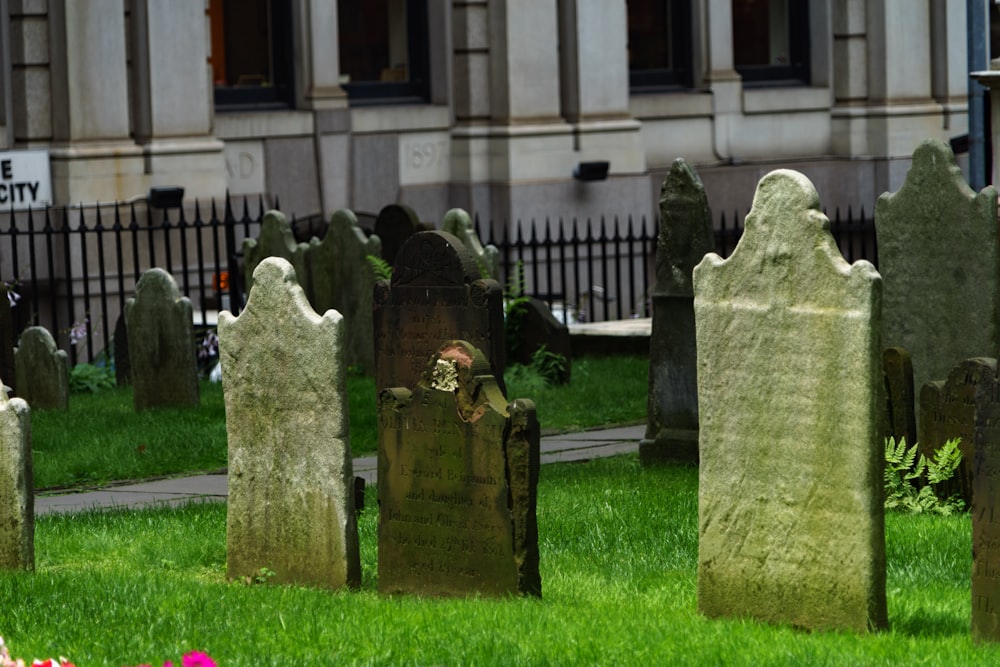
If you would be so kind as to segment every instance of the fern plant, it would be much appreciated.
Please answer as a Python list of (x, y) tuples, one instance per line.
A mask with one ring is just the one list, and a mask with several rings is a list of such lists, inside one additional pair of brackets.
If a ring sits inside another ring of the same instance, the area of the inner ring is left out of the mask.
[(892, 436), (885, 442), (885, 509), (909, 513), (929, 513), (949, 515), (965, 510), (963, 500), (956, 495), (942, 497), (938, 490), (941, 484), (953, 478), (962, 460), (962, 455), (959, 446), (960, 439), (949, 440), (936, 451), (931, 459), (919, 454), (917, 444), (907, 448), (905, 440), (901, 438), (898, 444)]
[(376, 280), (391, 280), (392, 274), (392, 267), (386, 259), (373, 255), (366, 255), (366, 258), (372, 270)]

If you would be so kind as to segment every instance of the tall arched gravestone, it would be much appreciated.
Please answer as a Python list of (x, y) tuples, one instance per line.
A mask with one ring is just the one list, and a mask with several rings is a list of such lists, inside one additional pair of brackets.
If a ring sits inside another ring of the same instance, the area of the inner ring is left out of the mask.
[(305, 255), (311, 243), (297, 243), (289, 222), (284, 214), (276, 210), (270, 210), (265, 213), (258, 237), (243, 239), (244, 267), (244, 289), (247, 293), (252, 287), (253, 275), (257, 265), (267, 257), (280, 257), (289, 261), (295, 270), (299, 282), (306, 294), (310, 294), (309, 274), (307, 269)]
[(331, 588), (360, 585), (360, 564), (353, 487), (345, 366), (343, 361), (344, 321), (333, 309), (320, 316), (310, 306), (290, 264), (282, 258), (266, 258), (258, 265), (246, 307), (237, 318), (226, 312), (220, 314), (219, 333), (229, 450), (229, 489), (227, 523), (227, 574), (230, 579), (255, 576), (263, 566), (274, 572), (274, 583), (299, 583)]
[(799, 172), (778, 169), (760, 180), (741, 240), (728, 260), (709, 253), (693, 271), (697, 339), (700, 434), (698, 609), (709, 617), (748, 617), (802, 627), (863, 631), (886, 627), (883, 483), (884, 451), (882, 440), (884, 401), (879, 322), (881, 281), (873, 266), (864, 260), (848, 265), (837, 248), (813, 184)]
[(647, 428), (639, 445), (640, 459), (644, 465), (665, 461), (698, 462), (698, 429), (697, 358), (692, 283), (692, 270), (714, 247), (713, 222), (704, 189), (696, 173), (683, 159), (677, 159), (673, 164), (661, 188), (660, 209), (660, 224), (656, 253), (656, 279), (652, 297), (653, 311), (650, 353)]
[(500, 276), (499, 258), (499, 249), (491, 244), (484, 247), (477, 234), (472, 219), (464, 209), (457, 208), (447, 211), (443, 219), (441, 230), (450, 233), (463, 242), (466, 247), (479, 267), (481, 276), (499, 280)]
[(531, 400), (506, 401), (483, 353), (464, 341), (448, 341), (432, 356), (420, 381), (412, 388), (399, 387), (385, 390), (379, 396), (379, 450), (378, 454), (379, 504), (378, 551), (380, 592), (438, 595), (470, 595), (541, 594), (536, 519), (536, 499), (539, 464), (539, 428)]
[(16, 373), (21, 380), (19, 384), (19, 395), (34, 409), (50, 409), (67, 410), (69, 406), (69, 365), (67, 352), (57, 349), (55, 341), (47, 329), (40, 326), (33, 326), (22, 332), (15, 350)]
[(911, 354), (915, 387), (947, 377), (953, 366), (963, 359), (995, 355), (1000, 346), (1000, 252), (998, 248), (997, 190), (989, 185), (977, 194), (968, 186), (948, 145), (936, 140), (925, 140), (915, 149), (911, 167), (899, 192), (882, 194), (874, 210), (880, 272), (884, 279), (883, 322), (883, 345), (903, 347)]
[(376, 218), (373, 231), (380, 239), (382, 243), (382, 256), (390, 265), (394, 265), (398, 255), (405, 243), (415, 234), (422, 231), (429, 231), (429, 227), (421, 223), (418, 216), (414, 210), (408, 206), (400, 204), (389, 204), (381, 209)]
[(456, 339), (467, 341), (485, 354), (502, 391), (505, 360), (502, 290), (497, 281), (480, 279), (476, 265), (462, 243), (453, 235), (438, 231), (426, 231), (413, 235), (401, 249), (394, 268), (391, 282), (381, 281), (375, 285), (374, 306), (376, 389), (416, 386), (422, 376), (429, 359), (445, 341)]
[(30, 419), (30, 408), (24, 400), (19, 398), (8, 398), (7, 392), (0, 385), (0, 569), (19, 570), (30, 570), (34, 568), (34, 492)]
[(898, 347), (890, 347), (883, 350), (883, 366), (887, 397), (887, 435), (894, 438), (896, 442), (903, 440), (911, 446), (918, 442), (915, 412), (915, 395), (911, 357), (905, 349)]

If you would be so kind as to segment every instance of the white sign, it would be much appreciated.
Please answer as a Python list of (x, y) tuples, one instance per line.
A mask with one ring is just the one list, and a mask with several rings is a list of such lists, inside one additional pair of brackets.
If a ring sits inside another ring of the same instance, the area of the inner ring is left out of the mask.
[(0, 211), (9, 210), (23, 210), (29, 208), (41, 208), (52, 204), (50, 163), (48, 152), (38, 150), (0, 152)]

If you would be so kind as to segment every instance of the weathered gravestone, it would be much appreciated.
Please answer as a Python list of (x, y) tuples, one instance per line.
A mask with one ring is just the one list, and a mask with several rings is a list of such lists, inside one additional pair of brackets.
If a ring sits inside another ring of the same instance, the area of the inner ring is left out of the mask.
[(882, 415), (884, 409), (879, 321), (880, 276), (868, 261), (847, 264), (836, 246), (813, 184), (799, 172), (778, 169), (760, 180), (741, 240), (728, 260), (709, 253), (693, 271), (697, 343), (700, 432), (698, 607), (707, 617), (749, 617), (806, 628), (865, 630), (886, 627)]
[(56, 343), (49, 331), (42, 326), (33, 326), (22, 332), (15, 350), (16, 373), (20, 380), (18, 394), (34, 409), (50, 409), (67, 410), (69, 406), (69, 365), (67, 353), (57, 348)]
[(0, 386), (0, 569), (34, 569), (34, 512), (30, 412), (28, 404), (21, 398), (8, 398), (6, 391)]
[(994, 355), (1000, 347), (1000, 253), (998, 249), (997, 190), (990, 185), (977, 194), (969, 188), (947, 143), (928, 139), (918, 146), (905, 181), (899, 192), (883, 194), (876, 203), (875, 220), (880, 272), (884, 280), (883, 319), (883, 345), (903, 347), (911, 353), (915, 387), (946, 377), (957, 360)]
[(174, 407), (197, 406), (199, 402), (199, 388), (191, 301), (180, 295), (176, 282), (169, 273), (159, 268), (153, 268), (143, 273), (136, 286), (136, 296), (128, 300), (125, 307), (126, 325), (130, 355), (134, 405), (136, 410), (160, 407)]
[(697, 359), (692, 282), (692, 270), (714, 247), (713, 223), (705, 191), (696, 173), (683, 159), (676, 159), (661, 187), (660, 222), (656, 254), (656, 278), (652, 299), (653, 310), (649, 369), (647, 423), (645, 436), (639, 443), (640, 460), (645, 465), (667, 461), (698, 462), (698, 414)]
[(484, 247), (475, 230), (472, 219), (466, 211), (460, 208), (456, 208), (448, 211), (443, 218), (441, 230), (450, 233), (461, 241), (477, 263), (482, 277), (500, 280), (500, 260), (498, 248), (491, 244)]
[(328, 229), (322, 241), (310, 247), (307, 254), (307, 263), (311, 277), (312, 294), (308, 295), (314, 310), (321, 313), (331, 309), (337, 310), (345, 318), (345, 360), (348, 365), (360, 366), (367, 374), (374, 374), (373, 299), (376, 276), (368, 257), (381, 258), (381, 241), (377, 235), (366, 237), (353, 212), (341, 208), (332, 215)]
[(16, 364), (14, 356), (15, 336), (12, 307), (8, 298), (1, 298), (0, 303), (0, 382), (16, 392)]
[(1000, 642), (1000, 502), (1000, 389), (1000, 380), (997, 376), (997, 363), (995, 359), (980, 359), (977, 364), (968, 369), (978, 381), (975, 394), (976, 408), (971, 508), (973, 565), (971, 585), (972, 603), (972, 635), (976, 642)]
[(921, 389), (920, 406), (919, 453), (930, 459), (934, 457), (937, 450), (950, 439), (960, 438), (959, 448), (962, 454), (962, 462), (953, 480), (941, 488), (946, 494), (957, 493), (968, 504), (972, 501), (973, 474), (976, 446), (977, 420), (977, 406), (981, 403), (980, 394), (990, 383), (995, 372), (995, 360), (983, 357), (964, 360), (954, 366), (944, 381), (927, 382)]
[(507, 315), (507, 350), (512, 362), (524, 365), (531, 365), (537, 352), (543, 348), (545, 353), (559, 355), (565, 362), (560, 372), (552, 379), (560, 385), (569, 382), (571, 373), (572, 343), (568, 326), (556, 319), (546, 302), (534, 297), (528, 297), (518, 305), (509, 308)]
[(120, 313), (116, 321), (113, 336), (113, 351), (115, 371), (116, 385), (120, 387), (128, 385), (131, 380), (131, 363), (129, 355), (127, 332), (124, 313)]
[(289, 262), (280, 258), (267, 258), (258, 265), (245, 310), (237, 318), (227, 311), (220, 314), (219, 333), (229, 450), (227, 534), (227, 576), (231, 579), (256, 576), (264, 567), (274, 572), (272, 582), (305, 584), (331, 588), (360, 585), (360, 566), (346, 392), (346, 371), (343, 360), (344, 320), (335, 310), (320, 316), (311, 308)]
[(505, 388), (502, 379), (505, 361), (502, 289), (495, 280), (479, 278), (475, 263), (459, 240), (451, 234), (437, 231), (425, 231), (412, 236), (401, 249), (394, 268), (391, 282), (379, 281), (375, 286), (374, 307), (376, 389), (416, 386), (422, 376), (428, 359), (446, 341), (456, 339), (465, 340), (484, 352), (503, 392)]
[(506, 401), (482, 352), (463, 340), (446, 342), (434, 356), (415, 389), (396, 388), (383, 391), (379, 398), (378, 494), (379, 498), (378, 555), (379, 589), (382, 593), (414, 593), (432, 595), (500, 595), (520, 593), (541, 595), (536, 518), (536, 494), (539, 465), (539, 430), (533, 403), (527, 400)]
[(243, 242), (245, 289), (248, 293), (252, 286), (252, 277), (257, 265), (267, 257), (280, 257), (290, 262), (295, 270), (300, 284), (307, 295), (311, 292), (305, 256), (309, 243), (297, 243), (289, 222), (284, 214), (276, 210), (271, 210), (266, 212), (261, 223), (260, 233), (256, 239), (247, 237)]
[(405, 205), (391, 204), (382, 208), (376, 218), (374, 226), (374, 234), (379, 237), (382, 243), (382, 258), (394, 267), (399, 252), (410, 237), (421, 231), (429, 231), (429, 227), (420, 222), (414, 210)]
[(917, 436), (912, 362), (909, 354), (905, 349), (898, 347), (890, 347), (883, 350), (883, 371), (885, 380), (887, 403), (887, 434), (897, 442), (903, 440), (911, 446), (917, 442)]

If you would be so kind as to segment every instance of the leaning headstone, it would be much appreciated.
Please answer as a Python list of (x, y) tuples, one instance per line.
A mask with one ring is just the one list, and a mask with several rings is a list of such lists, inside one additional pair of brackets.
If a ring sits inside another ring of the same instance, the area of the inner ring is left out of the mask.
[(377, 275), (368, 257), (381, 258), (381, 242), (378, 236), (366, 236), (360, 227), (354, 213), (342, 208), (332, 215), (328, 229), (322, 241), (310, 248), (307, 255), (312, 291), (310, 302), (316, 312), (325, 312), (330, 309), (338, 310), (345, 319), (345, 361), (350, 366), (358, 366), (370, 375), (374, 373), (374, 341), (372, 311), (373, 305), (372, 298)]
[(880, 272), (884, 280), (883, 315), (883, 345), (903, 347), (911, 353), (915, 388), (947, 376), (957, 360), (995, 355), (1000, 347), (1000, 251), (998, 247), (997, 190), (989, 185), (977, 194), (967, 184), (947, 143), (927, 139), (914, 150), (912, 165), (899, 192), (882, 194), (874, 209)]
[(476, 262), (478, 266), (482, 277), (500, 280), (500, 258), (498, 248), (491, 244), (484, 247), (475, 230), (472, 219), (464, 209), (456, 208), (448, 211), (444, 217), (441, 229), (461, 240)]
[(971, 621), (973, 639), (978, 642), (1000, 642), (1000, 504), (998, 500), (1000, 496), (1000, 380), (997, 376), (995, 359), (991, 373), (980, 373), (981, 382), (978, 388), (972, 487), (972, 538), (973, 566), (971, 583), (972, 603)]
[(263, 567), (274, 573), (270, 581), (332, 588), (360, 585), (360, 566), (346, 390), (346, 370), (343, 360), (344, 320), (335, 310), (320, 316), (311, 308), (289, 262), (279, 258), (267, 258), (258, 265), (246, 307), (237, 318), (227, 311), (220, 314), (219, 333), (229, 452), (227, 534), (227, 576), (231, 579), (257, 576)]
[(551, 379), (558, 384), (565, 384), (571, 379), (572, 343), (568, 326), (555, 318), (547, 303), (534, 297), (527, 297), (525, 301), (507, 311), (507, 351), (511, 362), (528, 366), (532, 364), (536, 354), (541, 350), (545, 354), (559, 355), (564, 363), (562, 370)]
[(883, 351), (883, 369), (886, 391), (887, 434), (897, 442), (903, 440), (910, 445), (917, 443), (917, 435), (912, 362), (909, 354), (905, 349), (898, 347), (890, 347)]
[(503, 392), (505, 388), (502, 377), (505, 364), (505, 349), (502, 289), (495, 280), (479, 278), (477, 267), (462, 243), (454, 235), (438, 231), (425, 231), (412, 236), (401, 249), (394, 267), (391, 282), (379, 281), (375, 286), (374, 307), (376, 390), (415, 386), (422, 376), (428, 360), (446, 340), (464, 339), (484, 352)]
[(0, 382), (11, 389), (12, 393), (16, 392), (16, 364), (14, 356), (14, 349), (16, 339), (13, 320), (12, 307), (8, 298), (0, 298)]
[(252, 285), (252, 277), (256, 267), (265, 257), (280, 257), (289, 261), (295, 270), (300, 284), (306, 293), (310, 292), (305, 256), (309, 243), (297, 243), (291, 225), (284, 214), (276, 210), (269, 210), (263, 217), (259, 235), (256, 239), (248, 238), (243, 240), (244, 269), (246, 280), (245, 288), (248, 292)]
[(450, 341), (434, 354), (420, 382), (411, 390), (404, 388), (385, 389), (379, 396), (378, 494), (379, 498), (378, 552), (379, 591), (386, 594), (465, 595), (541, 594), (536, 523), (536, 494), (539, 464), (539, 431), (533, 402), (524, 400), (507, 403), (483, 354), (465, 341)]
[(182, 297), (172, 276), (163, 269), (153, 268), (143, 273), (136, 286), (136, 296), (128, 300), (125, 307), (126, 325), (130, 355), (134, 405), (136, 410), (160, 407), (176, 407), (197, 406), (199, 402), (199, 388), (191, 301), (186, 297)]
[(120, 313), (116, 321), (113, 337), (113, 348), (116, 386), (120, 387), (128, 385), (131, 380), (131, 364), (128, 347), (128, 340), (124, 313)]
[(49, 331), (42, 326), (33, 326), (22, 332), (15, 350), (16, 374), (20, 378), (19, 389), (19, 396), (25, 400), (33, 410), (44, 409), (68, 410), (69, 404), (69, 365), (67, 353), (57, 348), (56, 343)]
[(382, 243), (382, 258), (388, 262), (393, 267), (400, 250), (410, 237), (421, 231), (428, 231), (428, 227), (420, 222), (419, 218), (413, 209), (405, 205), (391, 204), (382, 208), (376, 218), (374, 226), (374, 234), (379, 237)]
[(713, 224), (706, 194), (697, 173), (682, 159), (676, 159), (661, 187), (660, 206), (660, 223), (656, 254), (656, 279), (652, 296), (653, 315), (650, 341), (647, 422), (645, 436), (639, 443), (640, 462), (645, 465), (668, 461), (698, 463), (698, 414), (697, 361), (692, 282), (692, 270), (714, 247)]
[(847, 264), (836, 246), (813, 184), (799, 172), (778, 169), (760, 180), (741, 240), (728, 260), (709, 253), (693, 271), (697, 343), (700, 434), (698, 608), (708, 617), (747, 617), (812, 629), (867, 630), (886, 627), (882, 417), (882, 376), (879, 311), (881, 278), (868, 261)]
[(0, 386), (0, 569), (27, 570), (34, 569), (34, 513), (30, 410), (28, 404), (20, 398), (8, 398), (7, 392)]

